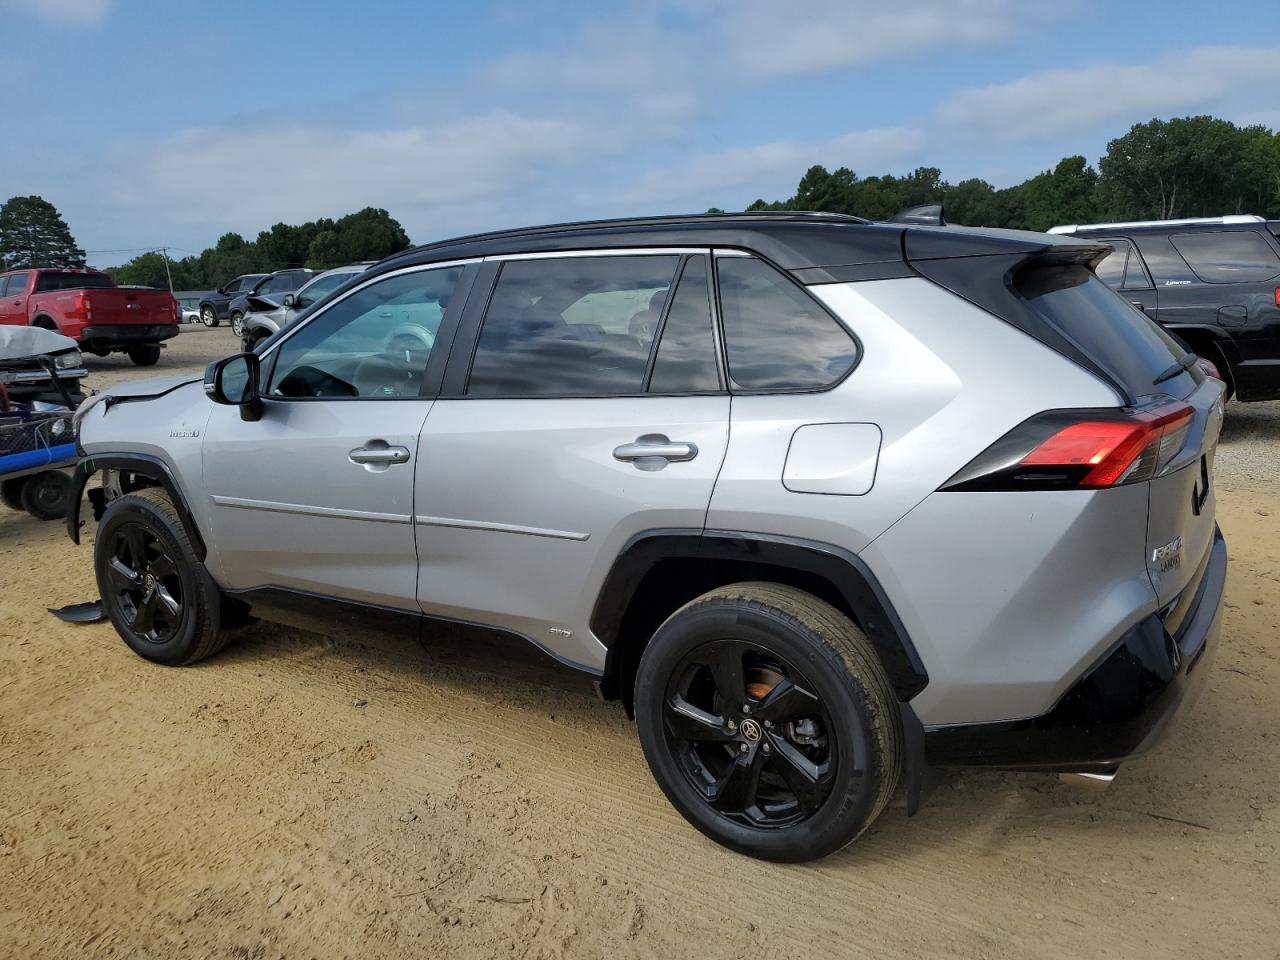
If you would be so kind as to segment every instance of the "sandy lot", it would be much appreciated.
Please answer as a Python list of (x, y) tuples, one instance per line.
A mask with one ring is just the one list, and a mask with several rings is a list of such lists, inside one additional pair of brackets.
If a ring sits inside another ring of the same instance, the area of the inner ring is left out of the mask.
[[(156, 667), (132, 655), (107, 624), (79, 628), (58, 623), (44, 608), (96, 597), (88, 546), (72, 547), (61, 529), (0, 508), (0, 957), (706, 957), (1280, 957), (1280, 732), (1280, 677), (1276, 633), (1280, 601), (1280, 405), (1230, 405), (1218, 469), (1219, 516), (1232, 553), (1224, 642), (1205, 693), (1156, 752), (1125, 767), (1110, 791), (1095, 800), (1042, 775), (958, 773), (910, 821), (896, 804), (860, 843), (814, 866), (782, 867), (753, 862), (717, 848), (686, 825), (654, 786), (622, 708), (597, 702), (587, 683), (521, 650), (385, 644), (356, 634), (337, 641), (269, 626), (251, 627), (226, 653), (194, 668)], [(236, 348), (228, 329), (190, 331), (171, 343), (154, 374), (193, 368)], [(125, 359), (91, 360), (94, 386), (139, 375)]]

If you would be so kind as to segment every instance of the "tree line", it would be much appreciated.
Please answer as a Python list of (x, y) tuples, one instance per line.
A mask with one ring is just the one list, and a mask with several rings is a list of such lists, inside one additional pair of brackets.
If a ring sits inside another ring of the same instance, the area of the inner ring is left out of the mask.
[[(355, 262), (374, 261), (409, 248), (411, 242), (401, 224), (384, 209), (367, 208), (337, 219), (324, 218), (298, 225), (277, 223), (250, 242), (234, 231), (222, 235), (215, 245), (198, 254), (175, 259), (160, 251), (148, 251), (121, 265), (105, 270), (121, 285), (168, 288), (171, 276), (174, 289), (211, 290), (244, 273), (266, 273), (290, 267), (325, 269)], [(38, 196), (13, 197), (0, 208), (0, 270), (27, 267), (84, 268), (86, 252), (77, 245), (68, 226), (53, 204)]]
[(279, 223), (260, 233), (254, 241), (246, 241), (239, 233), (229, 232), (220, 237), (215, 245), (196, 255), (173, 260), (160, 252), (143, 253), (125, 264), (106, 270), (118, 284), (166, 287), (171, 273), (174, 289), (193, 290), (216, 289), (240, 274), (267, 273), (284, 268), (303, 267), (321, 270), (356, 262), (378, 260), (408, 248), (411, 243), (403, 227), (384, 209), (367, 208), (335, 220), (324, 218), (298, 225)]
[(1059, 224), (1158, 219), (1247, 213), (1280, 219), (1280, 135), (1264, 126), (1240, 126), (1211, 116), (1196, 116), (1136, 124), (1124, 135), (1111, 141), (1095, 168), (1082, 156), (1065, 157), (1053, 169), (1001, 190), (976, 177), (950, 184), (936, 167), (922, 167), (900, 178), (891, 175), (860, 177), (845, 166), (832, 171), (817, 164), (804, 173), (792, 198), (780, 201), (755, 200), (746, 210), (805, 210), (853, 214), (871, 219), (885, 219), (906, 207), (942, 202), (948, 223), (1042, 231)]

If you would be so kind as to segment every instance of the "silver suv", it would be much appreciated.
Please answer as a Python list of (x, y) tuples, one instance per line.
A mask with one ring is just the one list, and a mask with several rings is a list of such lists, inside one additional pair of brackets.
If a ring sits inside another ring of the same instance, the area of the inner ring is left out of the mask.
[(362, 263), (330, 269), (316, 275), (295, 293), (286, 293), (278, 300), (272, 297), (252, 297), (249, 302), (250, 311), (243, 315), (240, 334), (244, 351), (251, 351), (268, 338), (297, 319), (301, 312), (335, 291), (345, 283), (366, 270), (370, 264)]
[[(1219, 626), (1227, 554), (1214, 518), (1213, 457), (1222, 420), (1222, 384), (1092, 272), (1109, 248), (1083, 239), (1005, 231), (872, 223), (837, 216), (776, 214), (670, 218), (567, 225), (482, 235), (421, 247), (382, 262), (256, 353), (216, 361), (199, 381), (118, 388), (82, 416), (79, 487), (97, 470), (95, 566), (106, 610), (132, 650), (162, 664), (192, 664), (223, 647), (228, 624), (249, 616), (311, 628), (502, 633), (585, 673), (635, 717), (645, 758), (670, 800), (699, 831), (740, 852), (786, 862), (825, 856), (864, 832), (899, 786), (914, 813), (936, 767), (976, 765), (1111, 774), (1119, 762), (1147, 748), (1206, 674)], [(78, 539), (78, 505), (67, 522)]]

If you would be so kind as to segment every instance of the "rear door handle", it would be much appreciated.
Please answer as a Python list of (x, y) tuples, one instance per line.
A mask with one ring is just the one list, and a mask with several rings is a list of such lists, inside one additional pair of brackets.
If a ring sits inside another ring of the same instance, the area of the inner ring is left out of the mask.
[(410, 458), (410, 452), (407, 447), (388, 445), (384, 440), (371, 440), (365, 446), (354, 449), (349, 452), (349, 459), (352, 463), (364, 465), (383, 466), (408, 462)]
[(634, 441), (616, 447), (613, 452), (614, 459), (624, 462), (630, 462), (640, 470), (653, 471), (663, 469), (669, 462), (679, 462), (692, 460), (698, 455), (698, 449), (695, 444), (686, 442), (674, 442), (661, 434), (647, 434), (639, 437)]

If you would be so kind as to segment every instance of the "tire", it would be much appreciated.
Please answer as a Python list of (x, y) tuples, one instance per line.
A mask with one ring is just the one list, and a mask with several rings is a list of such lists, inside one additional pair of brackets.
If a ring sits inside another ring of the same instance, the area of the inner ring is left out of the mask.
[(20, 494), (22, 508), (38, 520), (47, 521), (62, 519), (66, 516), (69, 502), (71, 484), (68, 476), (58, 471), (46, 471), (27, 477)]
[(174, 504), (162, 490), (149, 488), (118, 498), (109, 504), (98, 527), (94, 552), (95, 571), (104, 608), (120, 636), (135, 653), (153, 662), (174, 666), (191, 664), (217, 653), (230, 641), (230, 635), (221, 630), (221, 594), (193, 547)]
[(233, 335), (239, 338), (243, 336), (243, 315), (238, 312), (233, 312), (230, 317), (230, 324)]
[(203, 305), (200, 310), (200, 319), (204, 326), (211, 328), (219, 326), (219, 320), (214, 309), (211, 305)]
[(44, 316), (40, 316), (32, 319), (31, 326), (56, 332), (58, 331), (57, 325), (51, 318)]
[(24, 476), (0, 481), (0, 502), (14, 511), (24, 511), (24, 507), (21, 498), (22, 490), (28, 478)]
[(133, 364), (140, 367), (147, 367), (155, 365), (159, 360), (161, 353), (161, 348), (159, 344), (140, 344), (129, 346), (126, 352)]
[(722, 845), (747, 855), (773, 861), (800, 862), (827, 856), (856, 839), (876, 819), (897, 786), (902, 767), (903, 735), (898, 704), (887, 676), (862, 632), (836, 608), (796, 588), (769, 583), (746, 582), (716, 589), (686, 604), (661, 625), (641, 657), (635, 688), (635, 712), (642, 749), (658, 784), (674, 806), (695, 828)]

